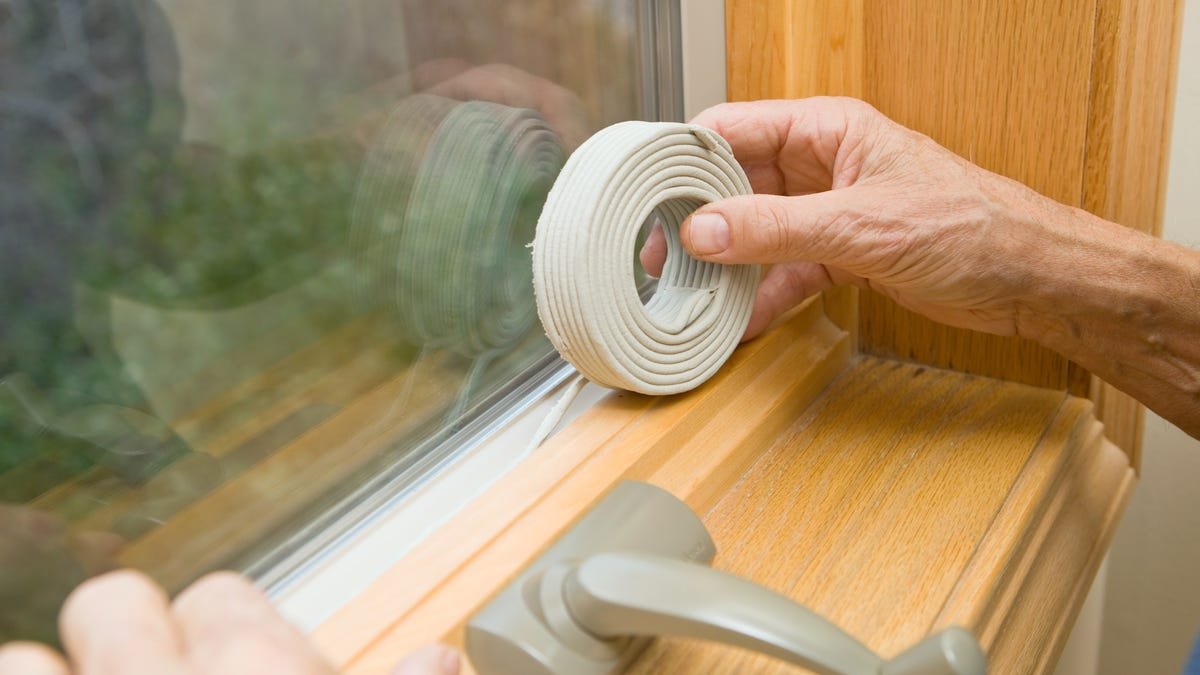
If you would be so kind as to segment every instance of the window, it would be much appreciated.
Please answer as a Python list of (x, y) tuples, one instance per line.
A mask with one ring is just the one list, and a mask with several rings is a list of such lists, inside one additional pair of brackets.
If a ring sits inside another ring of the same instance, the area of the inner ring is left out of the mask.
[(526, 246), (549, 185), (570, 150), (594, 130), (622, 119), (680, 119), (678, 2), (594, 0), (344, 0), (0, 0), (0, 639), (55, 639), (54, 616), (69, 590), (88, 576), (121, 564), (140, 567), (173, 589), (218, 566), (261, 572), (331, 538), (365, 499), (386, 497), (444, 458), (458, 439), (511, 405), (556, 363), (534, 314)]

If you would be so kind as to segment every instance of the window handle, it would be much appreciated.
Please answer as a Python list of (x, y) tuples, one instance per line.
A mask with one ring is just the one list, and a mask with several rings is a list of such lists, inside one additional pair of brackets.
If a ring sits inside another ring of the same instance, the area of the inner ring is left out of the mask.
[(657, 635), (689, 636), (748, 648), (794, 663), (822, 675), (984, 675), (985, 658), (972, 634), (954, 626), (930, 636), (890, 660), (885, 660), (837, 626), (794, 601), (751, 582), (708, 567), (717, 551), (702, 521), (682, 502), (657, 486), (627, 480), (617, 486), (473, 616), (466, 627), (467, 651), (478, 675), (607, 675), (623, 671)]
[[(986, 672), (985, 659), (973, 636), (957, 626), (932, 635), (888, 662), (828, 620), (788, 598), (749, 581), (702, 565), (656, 555), (624, 552), (595, 554), (563, 574), (550, 572), (543, 577), (543, 585), (559, 585), (558, 589), (544, 588), (541, 596), (545, 602), (554, 591), (562, 594), (567, 613), (547, 613), (553, 631), (569, 634), (577, 630), (602, 642), (634, 636), (672, 635), (704, 639), (759, 651), (803, 667), (821, 675), (982, 675)], [(574, 627), (558, 625), (565, 621), (574, 622)]]

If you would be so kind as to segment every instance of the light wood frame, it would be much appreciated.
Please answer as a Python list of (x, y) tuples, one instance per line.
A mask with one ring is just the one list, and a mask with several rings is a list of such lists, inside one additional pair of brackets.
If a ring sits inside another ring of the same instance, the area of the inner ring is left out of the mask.
[[(1136, 479), (1141, 409), (1067, 360), (1034, 344), (938, 327), (879, 298), (844, 289), (813, 300), (760, 339), (741, 347), (721, 373), (694, 393), (657, 399), (616, 392), (543, 446), (317, 630), (313, 636), (332, 661), (352, 673), (383, 673), (404, 653), (434, 639), (460, 644), (466, 619), (620, 479), (636, 478), (664, 486), (703, 515), (721, 550), (715, 565), (759, 581), (815, 608), (887, 656), (941, 626), (957, 623), (973, 630), (988, 651), (993, 673), (1045, 673), (1052, 669)], [(1028, 0), (1006, 3), (778, 0), (727, 0), (728, 78), (731, 100), (844, 93), (865, 98), (890, 115), (993, 170), (1016, 177), (1051, 196), (1151, 233), (1159, 228), (1181, 2), (1148, 5), (1130, 0), (1098, 0), (1059, 6)], [(698, 642), (660, 639), (634, 667), (639, 672), (784, 672), (784, 666), (753, 654)]]

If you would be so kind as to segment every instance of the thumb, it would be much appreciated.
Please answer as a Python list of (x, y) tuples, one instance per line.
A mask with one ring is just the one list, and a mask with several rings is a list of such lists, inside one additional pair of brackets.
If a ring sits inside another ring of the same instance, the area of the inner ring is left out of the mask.
[(696, 211), (682, 223), (680, 233), (683, 246), (692, 256), (702, 260), (724, 263), (766, 263), (803, 260), (838, 265), (855, 226), (860, 228), (870, 210), (865, 208), (867, 195), (855, 186), (801, 196), (755, 195), (733, 197), (705, 205)]

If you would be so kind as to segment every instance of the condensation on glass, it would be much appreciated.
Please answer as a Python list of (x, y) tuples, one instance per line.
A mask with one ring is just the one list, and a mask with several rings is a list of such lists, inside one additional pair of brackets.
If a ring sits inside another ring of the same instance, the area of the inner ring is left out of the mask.
[(594, 130), (618, 120), (663, 117), (677, 104), (669, 57), (679, 34), (665, 3), (599, 0), (0, 0), (0, 643), (17, 637), (55, 641), (54, 615), (67, 592), (88, 576), (116, 566), (138, 566), (174, 590), (214, 567), (249, 568), (378, 476), (411, 459), (547, 359), (550, 350), (535, 319), (527, 244), (548, 189), (568, 154)]

